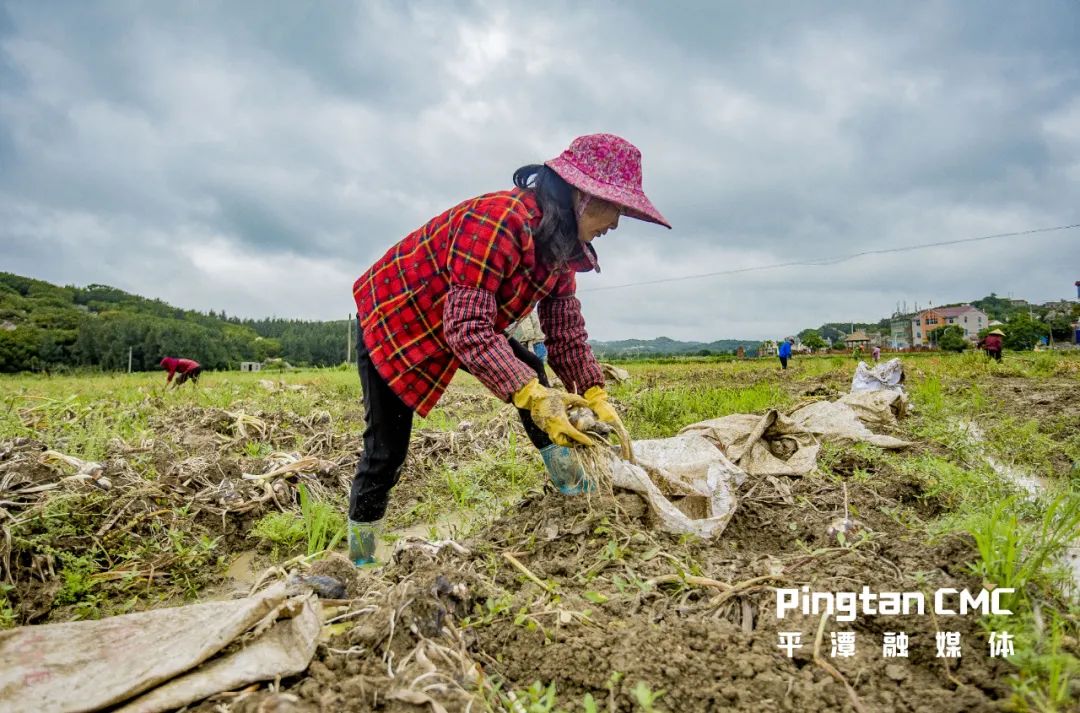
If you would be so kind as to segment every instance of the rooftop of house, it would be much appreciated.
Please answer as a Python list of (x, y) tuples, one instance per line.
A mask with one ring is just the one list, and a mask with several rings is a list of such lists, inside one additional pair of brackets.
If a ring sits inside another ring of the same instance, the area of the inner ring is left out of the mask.
[(917, 316), (918, 318), (931, 313), (941, 317), (956, 317), (972, 311), (982, 311), (977, 308), (970, 305), (961, 305), (955, 306), (930, 308), (920, 312)]

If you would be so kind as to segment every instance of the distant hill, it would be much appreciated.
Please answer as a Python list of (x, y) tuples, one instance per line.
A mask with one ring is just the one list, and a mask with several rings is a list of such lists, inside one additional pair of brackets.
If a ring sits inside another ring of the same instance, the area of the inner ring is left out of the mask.
[(719, 340), (711, 342), (679, 341), (664, 336), (649, 340), (634, 339), (613, 341), (589, 341), (598, 358), (622, 358), (670, 356), (706, 355), (731, 354), (741, 345), (748, 356), (755, 356), (761, 342), (756, 340)]
[[(0, 372), (88, 367), (109, 370), (126, 370), (130, 351), (133, 370), (154, 370), (163, 355), (190, 357), (210, 368), (234, 368), (242, 361), (258, 361), (278, 357), (296, 365), (328, 366), (342, 363), (346, 357), (346, 335), (350, 325), (344, 320), (326, 322), (280, 319), (242, 319), (178, 308), (159, 300), (140, 297), (106, 285), (59, 286), (40, 280), (0, 272)], [(665, 336), (647, 340), (591, 341), (592, 347), (599, 358), (634, 358), (731, 354), (742, 345), (747, 356), (755, 356), (762, 342), (755, 340), (678, 341)], [(1072, 339), (1072, 322), (1080, 318), (1080, 303), (1069, 301), (1033, 305), (1023, 301), (993, 295), (970, 302), (994, 318), (1011, 324), (1014, 320), (1043, 321), (1028, 331), (1035, 335), (1052, 329), (1055, 339)], [(804, 342), (811, 333), (839, 342), (853, 327), (870, 333), (889, 334), (888, 318), (875, 323), (835, 322), (797, 332)]]
[(330, 365), (345, 361), (346, 322), (309, 322), (294, 320), (236, 320), (220, 315), (176, 308), (160, 300), (152, 300), (103, 285), (60, 287), (44, 281), (0, 272), (0, 372), (78, 367), (94, 367), (110, 370), (126, 370), (130, 351), (133, 370), (156, 370), (161, 357), (169, 355), (193, 358), (209, 368), (235, 367), (240, 361), (259, 361), (272, 357), (282, 357), (293, 364)]

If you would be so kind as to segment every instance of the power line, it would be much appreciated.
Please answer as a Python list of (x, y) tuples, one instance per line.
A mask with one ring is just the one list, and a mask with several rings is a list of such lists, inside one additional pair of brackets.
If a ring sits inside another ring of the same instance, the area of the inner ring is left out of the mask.
[(689, 280), (798, 266), (815, 266), (832, 265), (868, 255), (899, 253), (941, 246), (952, 245), (1019, 236), (1080, 228), (1080, 223), (967, 238), (890, 248), (868, 250), (835, 257), (809, 261), (797, 261), (680, 276), (606, 286), (602, 286), (579, 290), (579, 292), (595, 292)]

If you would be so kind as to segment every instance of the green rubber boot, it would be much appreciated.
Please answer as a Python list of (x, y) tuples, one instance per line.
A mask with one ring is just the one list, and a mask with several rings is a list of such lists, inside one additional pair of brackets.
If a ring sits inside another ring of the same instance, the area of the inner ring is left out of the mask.
[(552, 444), (539, 450), (553, 483), (563, 495), (576, 495), (593, 491), (594, 487), (592, 482), (588, 479), (580, 462), (575, 458), (569, 447)]
[(375, 553), (379, 536), (382, 532), (384, 519), (371, 522), (357, 522), (349, 519), (347, 526), (349, 557), (357, 567), (375, 563)]

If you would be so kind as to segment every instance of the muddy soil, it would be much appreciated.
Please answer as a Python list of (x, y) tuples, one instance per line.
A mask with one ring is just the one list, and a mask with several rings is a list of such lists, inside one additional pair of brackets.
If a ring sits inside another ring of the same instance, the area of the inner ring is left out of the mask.
[[(321, 647), (308, 675), (285, 686), (289, 693), (324, 710), (412, 710), (402, 700), (422, 690), (451, 710), (479, 709), (478, 695), (497, 707), (508, 702), (493, 691), (522, 691), (537, 681), (555, 683), (560, 708), (578, 709), (586, 693), (608, 710), (635, 710), (633, 691), (639, 682), (664, 693), (657, 709), (673, 711), (855, 710), (851, 694), (813, 658), (819, 616), (776, 619), (774, 586), (809, 587), (817, 591), (897, 591), (980, 588), (965, 566), (977, 557), (972, 540), (955, 535), (930, 543), (896, 519), (901, 503), (920, 494), (893, 472), (883, 471), (866, 483), (818, 477), (759, 483), (746, 487), (737, 513), (719, 542), (692, 541), (649, 531), (643, 501), (625, 493), (615, 503), (540, 493), (465, 543), (470, 553), (406, 551), (375, 575), (359, 580), (356, 592), (379, 606)], [(868, 616), (849, 624), (826, 621), (820, 655), (839, 670), (866, 711), (1001, 711), (1011, 692), (1006, 682), (1011, 665), (985, 655), (986, 635), (972, 616), (935, 621), (931, 616)], [(844, 548), (826, 533), (830, 522), (843, 514), (845, 485), (851, 510), (864, 527), (865, 538)], [(965, 655), (948, 663), (936, 657), (936, 629), (961, 633)], [(887, 631), (908, 633), (909, 659), (882, 658), (882, 635)], [(855, 631), (857, 650), (852, 658), (831, 658), (830, 634)], [(791, 658), (778, 648), (779, 631), (801, 631), (804, 644)], [(417, 649), (453, 653), (416, 668)], [(543, 587), (511, 563), (505, 553), (519, 561)], [(396, 618), (396, 634), (389, 636), (389, 620)]]
[[(0, 445), (0, 583), (5, 584), (4, 599), (14, 624), (39, 624), (179, 604), (194, 598), (234, 592), (228, 569), (241, 553), (259, 550), (249, 569), (261, 571), (274, 564), (271, 547), (249, 536), (257, 520), (269, 513), (298, 507), (298, 487), (302, 482), (311, 494), (343, 513), (361, 442), (362, 412), (349, 410), (338, 424), (317, 403), (306, 413), (253, 409), (238, 403), (233, 408), (165, 407), (150, 418), (148, 426), (154, 438), (135, 444), (111, 438), (102, 463), (105, 482), (77, 478), (77, 465), (41, 462), (46, 450), (63, 452), (70, 447), (64, 435), (49, 441), (24, 438)], [(510, 431), (526, 442), (515, 413), (492, 409), (492, 398), (452, 388), (443, 407), (446, 424), (417, 424), (411, 451), (389, 515), (399, 518), (422, 500), (426, 476), (448, 466), (469, 461), (506, 443)], [(301, 458), (310, 459), (306, 468), (264, 479), (254, 478)], [(73, 412), (67, 433), (79, 428)]]
[[(328, 607), (326, 637), (306, 674), (248, 694), (212, 698), (196, 710), (439, 711), (510, 710), (536, 681), (555, 684), (559, 709), (579, 711), (587, 694), (604, 710), (637, 710), (635, 688), (664, 691), (655, 708), (668, 711), (737, 710), (995, 711), (1009, 707), (1011, 664), (986, 656), (986, 635), (977, 617), (866, 616), (849, 623), (826, 620), (819, 646), (814, 645), (822, 617), (795, 615), (777, 621), (775, 587), (808, 587), (814, 591), (920, 591), (982, 588), (966, 566), (978, 557), (972, 540), (956, 535), (928, 542), (920, 523), (946, 508), (884, 460), (844, 449), (824, 473), (800, 479), (747, 479), (735, 515), (720, 539), (708, 542), (657, 533), (637, 495), (566, 498), (550, 490), (533, 493), (509, 514), (481, 529), (461, 547), (402, 540), (392, 560), (378, 570), (355, 572), (349, 562), (332, 557), (314, 567), (344, 582), (353, 601)], [(251, 412), (193, 409), (162, 414), (152, 427), (162, 436), (147, 443), (113, 443), (104, 466), (112, 485), (108, 491), (39, 460), (43, 450), (65, 445), (28, 440), (0, 445), (0, 574), (17, 624), (43, 623), (178, 603), (185, 597), (222, 594), (230, 563), (252, 551), (251, 526), (267, 512), (295, 507), (298, 482), (343, 507), (356, 459), (362, 414), (345, 424), (331, 423), (327, 413)], [(512, 408), (493, 409), (490, 397), (450, 392), (444, 424), (418, 427), (391, 514), (405, 512), (423, 497), (424, 478), (504, 445), (512, 431), (526, 443)], [(1080, 433), (1075, 381), (1000, 378), (992, 391), (1004, 414), (1022, 414)], [(822, 376), (793, 376), (781, 383), (794, 401), (834, 397), (847, 391), (850, 375), (835, 370)], [(278, 467), (272, 451), (308, 455), (317, 461), (304, 472), (251, 480)], [(936, 657), (937, 631), (960, 633), (964, 649), (960, 660)], [(881, 656), (885, 632), (905, 632), (911, 641), (908, 659)], [(831, 634), (854, 631), (857, 651), (851, 658), (831, 656)], [(839, 542), (828, 527), (847, 513), (861, 529)], [(789, 657), (779, 646), (779, 632), (800, 632), (803, 644)], [(244, 564), (243, 584), (267, 563), (261, 550)], [(740, 374), (731, 385), (776, 378), (769, 374)]]
[[(1045, 442), (1034, 445), (1046, 460), (1038, 464), (1036, 475), (1051, 478), (1073, 479), (1080, 484), (1080, 389), (1075, 379), (1050, 377), (1035, 380), (1015, 377), (996, 377), (991, 383), (978, 385), (987, 394), (992, 407), (991, 413), (982, 419), (994, 438), (994, 424), (1004, 418), (1018, 426), (1034, 423), (1037, 433)], [(972, 385), (969, 380), (947, 379), (946, 388), (961, 390)], [(1022, 440), (1012, 445), (1021, 451), (1031, 447), (1027, 441)]]

